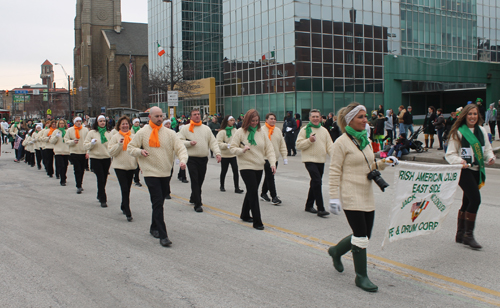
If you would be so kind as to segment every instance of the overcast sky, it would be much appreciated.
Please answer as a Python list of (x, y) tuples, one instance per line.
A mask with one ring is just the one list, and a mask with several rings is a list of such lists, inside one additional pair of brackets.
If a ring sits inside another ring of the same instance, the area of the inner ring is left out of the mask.
[[(47, 59), (53, 64), (58, 63), (62, 64), (69, 75), (73, 76), (74, 21), (76, 10), (76, 0), (41, 0), (7, 1), (1, 0), (0, 31), (1, 35), (0, 52), (0, 90), (8, 90), (28, 84), (40, 83), (41, 64)], [(147, 0), (121, 0), (122, 21), (147, 23)], [(60, 66), (55, 65), (54, 70), (56, 86), (67, 88), (67, 80)]]

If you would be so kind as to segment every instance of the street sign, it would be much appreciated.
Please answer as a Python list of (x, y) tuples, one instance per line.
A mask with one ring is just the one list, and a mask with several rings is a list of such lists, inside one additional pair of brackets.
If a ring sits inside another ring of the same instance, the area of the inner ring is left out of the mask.
[(51, 115), (52, 113), (51, 109), (47, 109), (47, 113), (46, 111), (47, 115)]
[(17, 94), (13, 95), (13, 103), (29, 103), (30, 101), (30, 96), (28, 95), (24, 95)]
[(34, 89), (33, 91), (33, 95), (39, 95), (40, 93), (38, 89)]
[(168, 106), (178, 106), (178, 91), (168, 91), (168, 98), (167, 103), (168, 101)]
[(79, 86), (78, 90), (81, 92), (83, 89), (83, 87), (81, 86)]
[(43, 91), (43, 101), (48, 101), (48, 92), (47, 94), (48, 90), (46, 89), (44, 90)]
[(28, 94), (28, 90), (15, 90), (15, 94)]
[(106, 113), (106, 107), (101, 107), (101, 113), (104, 114)]

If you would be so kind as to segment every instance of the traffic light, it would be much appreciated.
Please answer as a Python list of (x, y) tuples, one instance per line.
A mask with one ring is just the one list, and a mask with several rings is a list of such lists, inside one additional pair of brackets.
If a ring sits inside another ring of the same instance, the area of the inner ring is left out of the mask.
[(76, 95), (77, 93), (76, 94), (77, 90), (76, 88), (71, 89), (73, 90), (73, 95)]
[(69, 89), (69, 95), (72, 96), (73, 94), (73, 90), (71, 89)]
[(6, 90), (5, 92), (6, 96), (9, 96), (9, 90)]

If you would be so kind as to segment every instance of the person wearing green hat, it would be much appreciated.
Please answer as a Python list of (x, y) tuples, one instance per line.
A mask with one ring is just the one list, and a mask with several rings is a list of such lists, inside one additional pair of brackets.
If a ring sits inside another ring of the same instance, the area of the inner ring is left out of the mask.
[(483, 120), (485, 119), (485, 115), (486, 111), (484, 106), (483, 105), (483, 99), (479, 98), (477, 98), (475, 103), (477, 106), (480, 115)]

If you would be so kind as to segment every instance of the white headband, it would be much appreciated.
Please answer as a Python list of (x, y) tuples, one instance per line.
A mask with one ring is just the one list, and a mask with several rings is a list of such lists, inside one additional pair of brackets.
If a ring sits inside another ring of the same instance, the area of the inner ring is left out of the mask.
[(133, 124), (138, 123), (141, 121), (137, 118), (135, 118), (132, 122)]
[(366, 109), (365, 106), (361, 105), (358, 105), (345, 116), (346, 124), (349, 125), (349, 124), (354, 117), (362, 110), (364, 110), (366, 113)]
[(235, 118), (233, 116), (232, 117), (231, 115), (228, 119), (228, 121)]
[(73, 121), (74, 122), (78, 121), (82, 121), (82, 118), (80, 117), (75, 117)]
[(97, 118), (98, 122), (102, 117), (102, 119), (106, 119), (105, 116), (101, 115)]
[(163, 125), (165, 125), (167, 123), (171, 123), (171, 120), (168, 119), (168, 120), (163, 121)]

